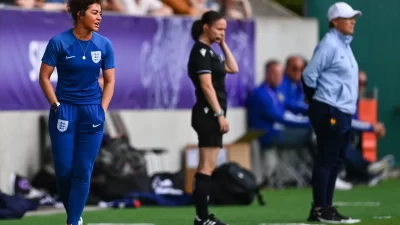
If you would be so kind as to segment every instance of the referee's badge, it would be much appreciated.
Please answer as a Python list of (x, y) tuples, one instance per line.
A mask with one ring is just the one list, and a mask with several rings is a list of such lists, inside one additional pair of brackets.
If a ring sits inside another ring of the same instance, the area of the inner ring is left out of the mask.
[(68, 124), (69, 122), (65, 120), (58, 119), (57, 125), (57, 129), (61, 132), (65, 132), (67, 130), (68, 126)]
[(206, 54), (206, 49), (202, 48), (200, 51), (201, 55), (204, 57)]
[(204, 111), (206, 115), (209, 111), (209, 108), (207, 107), (206, 108), (205, 106)]
[(93, 51), (91, 52), (92, 60), (95, 64), (96, 63), (100, 62), (101, 58), (101, 51)]

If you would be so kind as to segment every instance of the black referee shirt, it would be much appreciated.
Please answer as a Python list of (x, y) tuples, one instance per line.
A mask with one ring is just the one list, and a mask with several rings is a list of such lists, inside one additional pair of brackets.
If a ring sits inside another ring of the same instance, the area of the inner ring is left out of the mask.
[(189, 58), (188, 67), (189, 75), (194, 85), (197, 99), (197, 103), (203, 106), (210, 107), (202, 90), (200, 84), (199, 76), (206, 74), (211, 74), (212, 78), (212, 83), (216, 93), (218, 101), (221, 107), (226, 111), (227, 105), (227, 97), (225, 85), (225, 75), (226, 77), (225, 63), (221, 56), (217, 55), (211, 48), (211, 47), (199, 41), (197, 41), (192, 48)]

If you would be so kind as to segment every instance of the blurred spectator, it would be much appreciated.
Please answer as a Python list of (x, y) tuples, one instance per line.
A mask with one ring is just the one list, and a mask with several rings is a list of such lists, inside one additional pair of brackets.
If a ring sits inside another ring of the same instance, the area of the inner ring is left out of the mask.
[(66, 11), (67, 9), (67, 7), (66, 0), (36, 0), (35, 3), (35, 7), (38, 8), (48, 11)]
[(283, 73), (281, 64), (277, 61), (273, 60), (266, 63), (265, 68), (265, 81), (249, 95), (248, 104), (248, 113), (249, 127), (254, 129), (265, 130), (265, 134), (258, 139), (262, 150), (264, 171), (264, 176), (269, 178), (273, 175), (277, 168), (278, 159), (276, 154), (276, 150), (270, 149), (276, 146), (296, 147), (308, 145), (312, 133), (310, 124), (307, 117), (295, 115), (287, 109), (284, 92), (280, 87), (282, 83)]
[[(346, 179), (352, 183), (346, 184), (339, 181), (336, 185), (336, 189), (351, 189), (353, 183), (360, 184), (367, 184), (371, 186), (376, 185), (382, 178), (385, 171), (393, 166), (395, 162), (394, 156), (388, 155), (376, 162), (372, 163), (364, 159), (362, 155), (361, 142), (360, 143), (362, 132), (374, 132), (379, 139), (385, 135), (385, 128), (383, 124), (379, 122), (374, 124), (358, 120), (358, 108), (356, 112), (353, 116), (352, 125), (352, 134), (354, 141), (348, 147), (345, 158), (345, 162)], [(359, 71), (359, 96), (362, 96), (363, 93), (367, 84), (367, 74), (363, 71)]]
[(227, 19), (247, 19), (252, 17), (252, 8), (250, 4), (249, 0), (216, 0), (216, 3), (218, 3), (220, 7), (219, 11), (225, 15)]
[(293, 113), (298, 113), (307, 114), (308, 105), (304, 104), (304, 94), (301, 79), (302, 72), (305, 66), (305, 62), (301, 57), (297, 56), (290, 56), (287, 58), (285, 72), (282, 83), (281, 87), (285, 94), (285, 98), (287, 103), (289, 107), (288, 108), (292, 110)]
[(215, 11), (219, 11), (220, 7), (220, 6), (217, 2), (217, 0), (202, 0), (204, 1), (206, 6), (211, 10)]
[(4, 4), (7, 5), (15, 5), (15, 0), (0, 0), (0, 6)]
[(359, 97), (363, 96), (364, 95), (367, 84), (367, 76), (365, 71), (360, 70), (359, 73)]
[(125, 9), (122, 0), (102, 0), (102, 7), (104, 11), (108, 11), (121, 12), (121, 13), (125, 12)]
[[(66, 11), (67, 9), (67, 1), (65, 0), (15, 0), (15, 5), (19, 6), (23, 8), (30, 9), (36, 8), (48, 11)], [(107, 1), (111, 1), (115, 2), (120, 0), (104, 0)]]
[(124, 11), (124, 13), (131, 15), (142, 16), (148, 15), (153, 16), (165, 16), (172, 15), (173, 13), (172, 9), (159, 0), (120, 0), (123, 5)]
[(37, 3), (36, 0), (16, 0), (15, 3), (18, 6), (23, 7), (21, 8), (31, 9), (35, 8)]
[(187, 15), (195, 17), (199, 17), (200, 16), (204, 13), (209, 10), (205, 5), (206, 1), (204, 0), (162, 0), (165, 4), (172, 8), (175, 14), (182, 15)]
[(203, 13), (210, 10), (208, 3), (208, 1), (206, 0), (190, 0), (190, 2), (191, 6), (200, 12), (204, 12)]
[(249, 124), (251, 128), (266, 130), (266, 134), (260, 138), (260, 143), (263, 149), (271, 146), (269, 145), (279, 145), (302, 146), (307, 145), (311, 135), (311, 127), (307, 117), (296, 115), (290, 111), (296, 111), (296, 109), (291, 110), (286, 103), (284, 90), (280, 89), (282, 83), (283, 73), (281, 64), (277, 61), (268, 61), (265, 67), (265, 82), (253, 91), (249, 97), (248, 106)]
[[(173, 15), (173, 10), (165, 4), (158, 0), (102, 0), (102, 6), (104, 11), (111, 11), (123, 13), (130, 15), (143, 16), (147, 15), (154, 16), (164, 16)], [(15, 5), (25, 8), (37, 8), (42, 9), (48, 11), (63, 11), (67, 9), (66, 0), (15, 0)]]

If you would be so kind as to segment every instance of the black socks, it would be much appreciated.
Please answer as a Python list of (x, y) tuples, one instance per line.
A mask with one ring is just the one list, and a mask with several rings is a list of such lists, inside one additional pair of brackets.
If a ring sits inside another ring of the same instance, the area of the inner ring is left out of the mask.
[(199, 173), (196, 173), (193, 194), (193, 198), (196, 210), (196, 213), (198, 217), (202, 220), (206, 220), (207, 219), (209, 215), (208, 210), (208, 198), (211, 186), (211, 176)]

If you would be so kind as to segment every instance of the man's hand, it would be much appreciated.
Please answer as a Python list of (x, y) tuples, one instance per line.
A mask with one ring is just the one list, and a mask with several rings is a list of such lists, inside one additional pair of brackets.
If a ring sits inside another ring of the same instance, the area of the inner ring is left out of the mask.
[(386, 130), (383, 124), (379, 122), (378, 123), (374, 125), (374, 132), (378, 137), (382, 137), (385, 136)]

